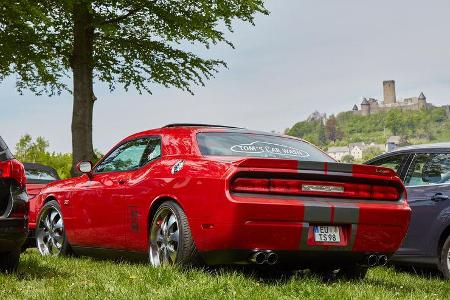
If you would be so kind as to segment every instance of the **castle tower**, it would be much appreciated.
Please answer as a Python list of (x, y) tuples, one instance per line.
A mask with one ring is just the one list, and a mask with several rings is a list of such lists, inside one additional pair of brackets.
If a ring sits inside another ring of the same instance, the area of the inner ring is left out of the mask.
[(418, 99), (419, 110), (420, 109), (425, 109), (427, 108), (427, 104), (425, 95), (424, 95), (422, 91)]
[(362, 116), (366, 116), (370, 115), (370, 104), (366, 98), (364, 98), (361, 104), (361, 114)]
[(384, 102), (384, 104), (392, 104), (396, 103), (395, 80), (390, 80), (388, 81), (383, 81)]
[(358, 110), (358, 106), (355, 104), (352, 109), (352, 110), (357, 112)]

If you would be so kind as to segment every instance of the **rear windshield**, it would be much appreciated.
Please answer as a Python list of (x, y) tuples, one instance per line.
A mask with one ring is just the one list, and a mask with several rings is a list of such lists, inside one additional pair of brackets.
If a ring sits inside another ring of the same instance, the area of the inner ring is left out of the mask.
[(55, 181), (59, 179), (57, 175), (56, 175), (52, 172), (45, 170), (31, 169), (27, 169), (25, 170), (27, 181), (28, 182), (32, 183), (30, 182), (41, 183), (39, 182), (45, 183)]
[(6, 144), (0, 135), (0, 161), (4, 161), (9, 160), (13, 158), (13, 156), (9, 150)]
[(324, 161), (333, 162), (331, 158), (313, 146), (305, 142), (299, 140), (277, 136), (266, 135), (262, 134), (242, 133), (216, 132), (211, 133), (198, 133), (197, 139), (201, 153), (206, 156), (230, 156), (247, 157), (270, 158), (290, 159), (308, 161)]

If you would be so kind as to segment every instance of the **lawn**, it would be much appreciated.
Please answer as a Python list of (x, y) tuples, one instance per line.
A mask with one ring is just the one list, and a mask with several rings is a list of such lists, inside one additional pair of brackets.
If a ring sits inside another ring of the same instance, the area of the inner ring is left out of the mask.
[(251, 275), (247, 272), (224, 270), (210, 272), (199, 270), (184, 271), (171, 268), (155, 269), (143, 264), (120, 263), (111, 261), (102, 261), (86, 258), (40, 257), (35, 250), (28, 250), (22, 257), (18, 273), (14, 275), (0, 275), (0, 299), (120, 299), (287, 299), (396, 299), (400, 298), (413, 299), (450, 299), (450, 283), (443, 280), (438, 277), (422, 276), (396, 271), (390, 268), (378, 268), (370, 270), (365, 280), (360, 282), (351, 282), (339, 281), (328, 283), (322, 281), (310, 274), (299, 274), (287, 279), (281, 278), (270, 280)]

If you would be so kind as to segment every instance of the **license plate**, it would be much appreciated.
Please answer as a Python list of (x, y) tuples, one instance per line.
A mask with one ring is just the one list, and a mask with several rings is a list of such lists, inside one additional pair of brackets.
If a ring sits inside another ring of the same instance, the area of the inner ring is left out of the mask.
[(340, 243), (340, 227), (338, 226), (314, 226), (314, 236), (315, 242)]

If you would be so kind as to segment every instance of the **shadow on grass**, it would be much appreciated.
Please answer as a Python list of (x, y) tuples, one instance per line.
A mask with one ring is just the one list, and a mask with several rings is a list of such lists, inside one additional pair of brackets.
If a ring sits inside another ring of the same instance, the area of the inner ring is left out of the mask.
[(67, 278), (68, 274), (60, 271), (55, 268), (44, 263), (39, 259), (35, 257), (28, 257), (25, 259), (21, 259), (18, 271), (14, 275), (17, 279), (22, 280), (50, 279), (55, 278)]
[(443, 275), (442, 274), (438, 269), (429, 267), (413, 266), (405, 266), (399, 265), (397, 266), (392, 266), (392, 268), (396, 271), (394, 272), (401, 273), (416, 276), (426, 279), (443, 279)]

